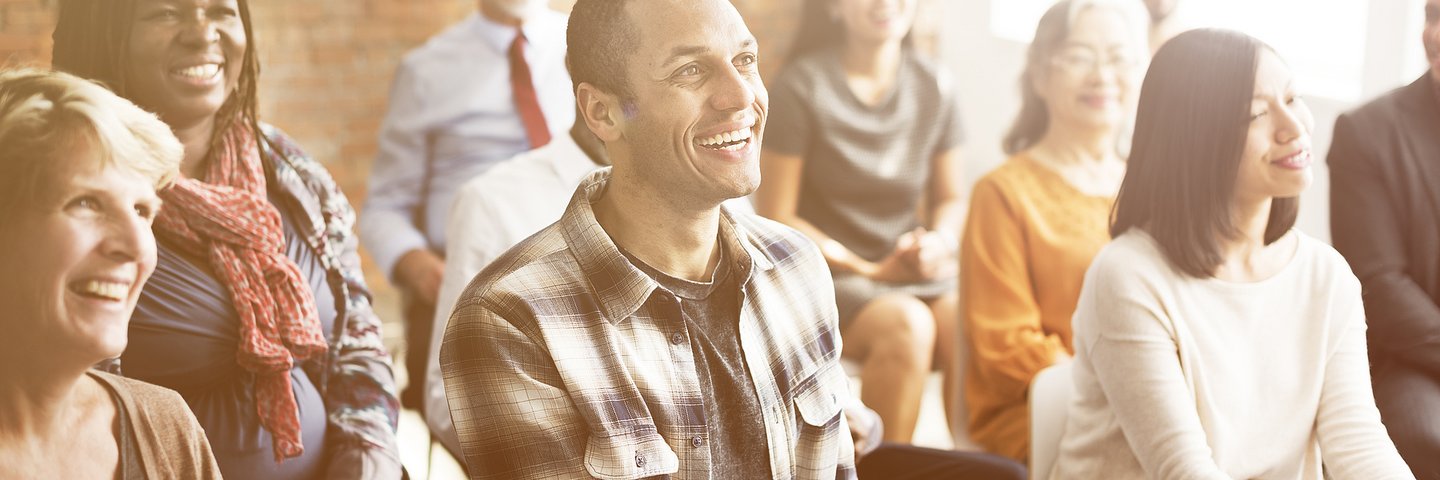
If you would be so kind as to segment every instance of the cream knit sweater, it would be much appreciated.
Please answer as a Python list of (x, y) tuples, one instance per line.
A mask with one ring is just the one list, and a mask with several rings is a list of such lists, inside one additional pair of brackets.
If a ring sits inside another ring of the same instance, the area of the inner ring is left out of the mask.
[(1365, 323), (1359, 283), (1341, 256), (1330, 247), (1297, 231), (1298, 245), (1293, 259), (1277, 274), (1260, 282), (1240, 283), (1190, 277), (1172, 268), (1149, 235), (1134, 229), (1116, 239), (1099, 254), (1088, 271), (1073, 323), (1076, 353), (1074, 373), (1075, 391), (1053, 477), (1061, 479), (1322, 479), (1322, 462), (1334, 480), (1414, 479), (1383, 428), (1372, 395), (1366, 352)]

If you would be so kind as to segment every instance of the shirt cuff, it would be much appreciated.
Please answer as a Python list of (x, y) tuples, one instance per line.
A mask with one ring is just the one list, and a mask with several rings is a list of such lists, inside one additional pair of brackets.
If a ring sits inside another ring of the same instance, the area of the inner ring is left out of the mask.
[(382, 218), (362, 218), (360, 231), (361, 237), (373, 260), (391, 283), (395, 284), (395, 268), (401, 258), (412, 250), (430, 248), (422, 232), (405, 222), (389, 221)]

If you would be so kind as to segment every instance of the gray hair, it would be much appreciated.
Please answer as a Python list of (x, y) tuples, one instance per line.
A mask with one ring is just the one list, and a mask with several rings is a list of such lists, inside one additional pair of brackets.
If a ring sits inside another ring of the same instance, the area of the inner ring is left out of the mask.
[(1130, 26), (1137, 44), (1147, 53), (1149, 20), (1144, 6), (1137, 0), (1062, 0), (1049, 8), (1039, 21), (1035, 36), (1028, 49), (1025, 66), (1020, 80), (1021, 98), (1021, 109), (1014, 123), (1003, 139), (1002, 146), (1007, 154), (1015, 154), (1032, 146), (1041, 139), (1049, 128), (1050, 118), (1044, 101), (1035, 90), (1034, 80), (1048, 73), (1050, 59), (1069, 36), (1070, 31), (1079, 15), (1085, 11), (1094, 8), (1110, 9), (1120, 13)]

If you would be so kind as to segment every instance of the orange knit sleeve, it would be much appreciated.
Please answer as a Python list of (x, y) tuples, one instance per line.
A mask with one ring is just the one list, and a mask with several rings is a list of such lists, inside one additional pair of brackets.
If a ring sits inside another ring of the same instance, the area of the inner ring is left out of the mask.
[(1058, 356), (1066, 351), (1060, 336), (1046, 334), (1042, 326), (1041, 310), (1035, 295), (1033, 273), (1025, 233), (1029, 216), (1007, 192), (1002, 183), (993, 175), (979, 181), (972, 194), (971, 207), (961, 246), (963, 323), (972, 347), (972, 359), (989, 396), (1011, 399), (1023, 399), (1031, 380), (1039, 371), (1055, 362)]

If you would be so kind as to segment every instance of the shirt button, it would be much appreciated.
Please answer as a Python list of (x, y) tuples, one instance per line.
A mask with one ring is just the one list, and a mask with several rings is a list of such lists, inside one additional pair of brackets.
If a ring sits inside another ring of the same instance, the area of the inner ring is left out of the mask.
[(703, 441), (700, 436), (696, 436), (692, 438), (691, 445), (695, 448), (699, 448), (703, 445)]
[(646, 465), (646, 460), (643, 454), (637, 452), (635, 459), (636, 466), (642, 468)]
[(672, 333), (670, 340), (672, 344), (677, 345), (681, 345), (684, 341), (684, 337), (680, 332)]

